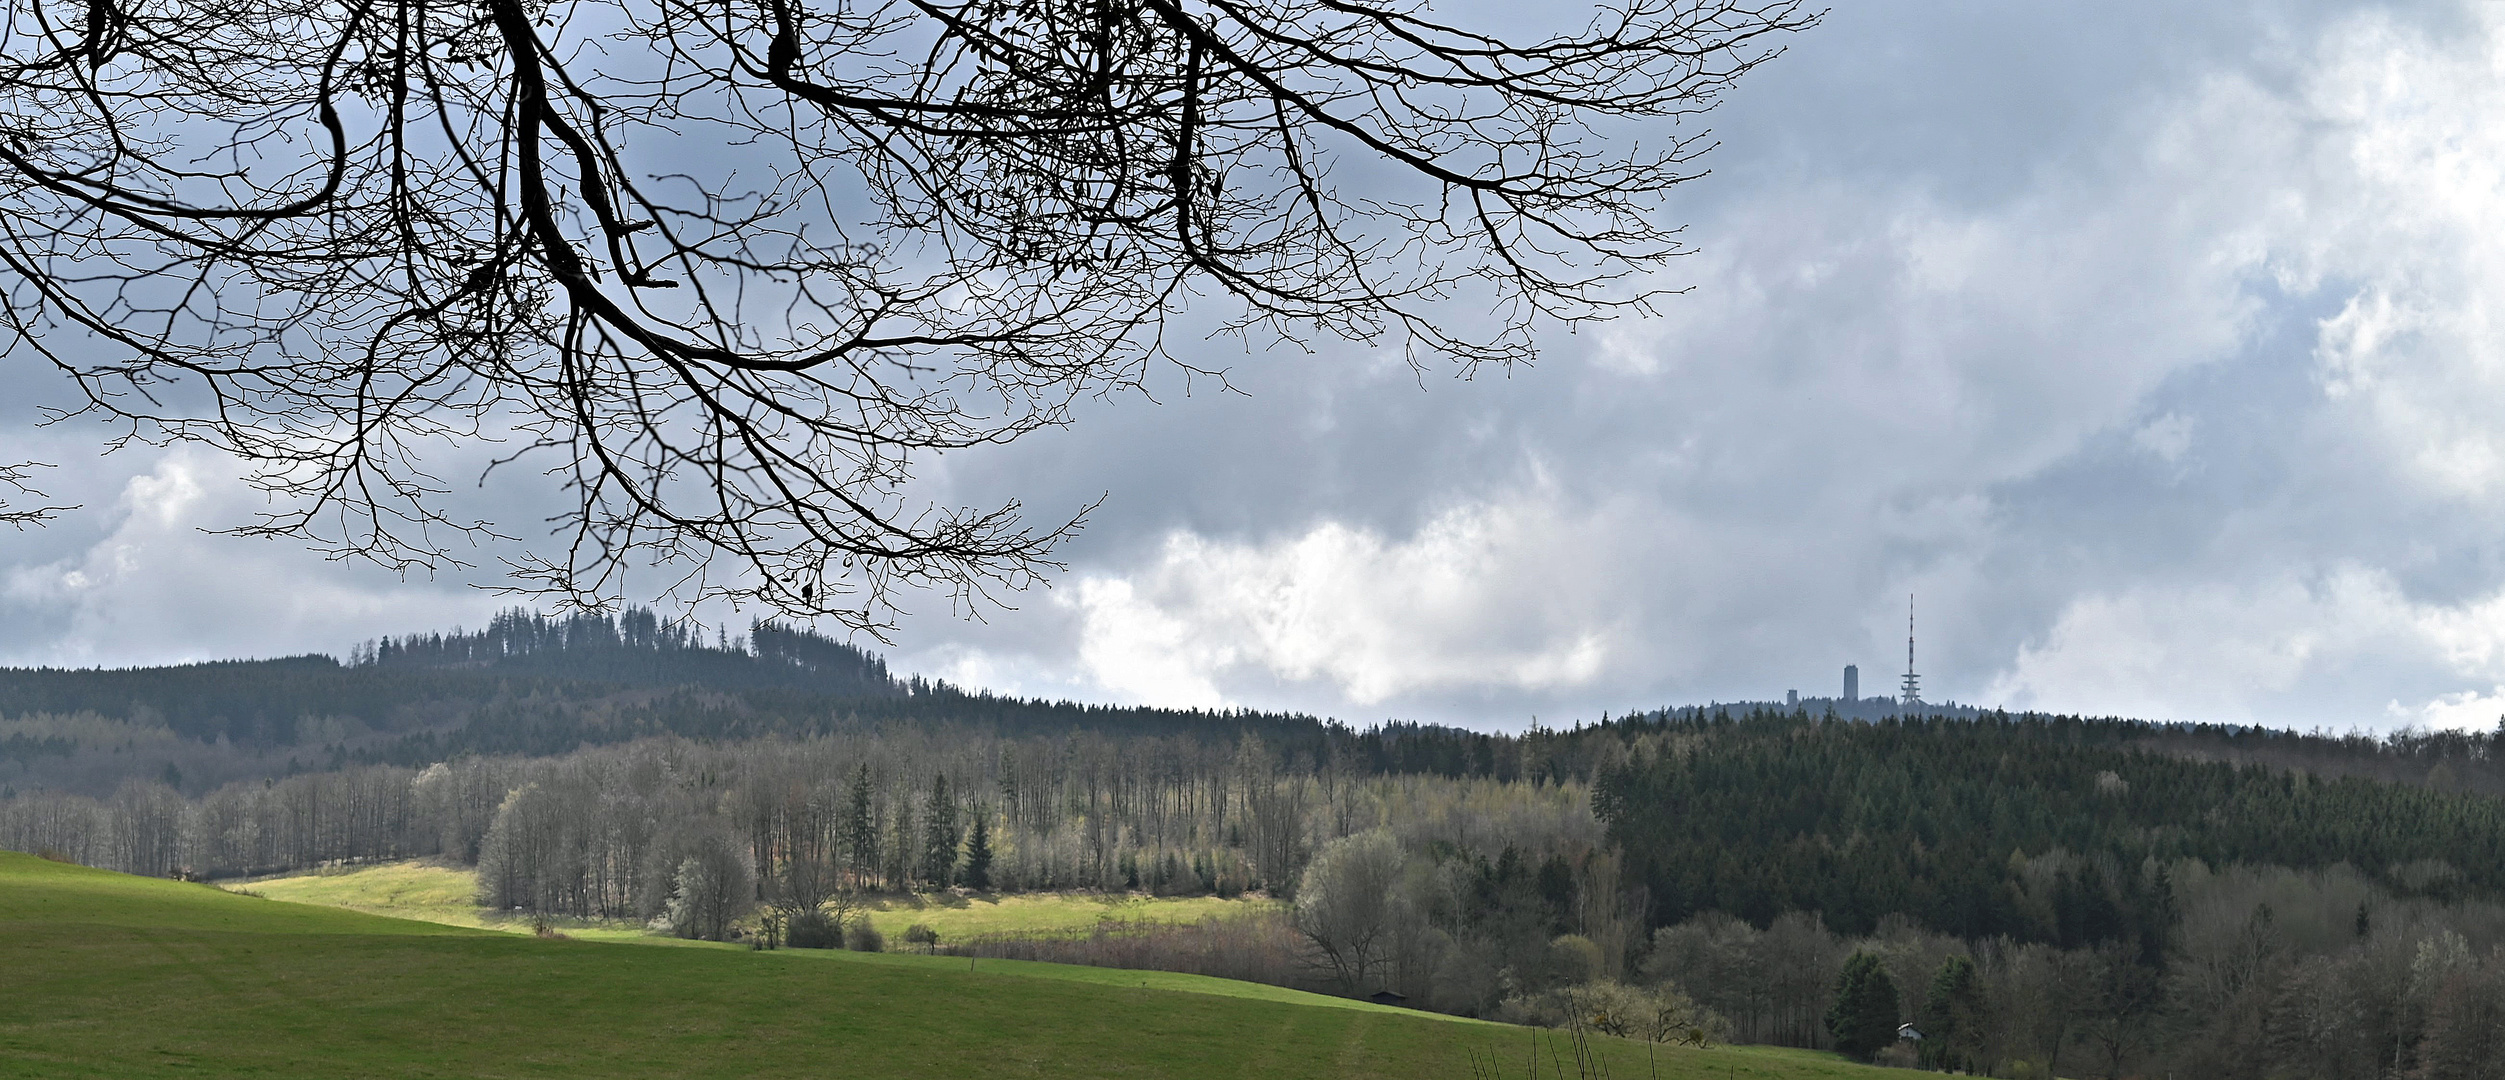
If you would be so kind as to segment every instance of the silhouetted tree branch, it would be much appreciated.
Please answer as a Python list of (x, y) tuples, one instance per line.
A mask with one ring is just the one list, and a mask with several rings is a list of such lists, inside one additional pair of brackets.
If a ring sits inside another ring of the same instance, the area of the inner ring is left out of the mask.
[[(0, 523), (22, 529), (27, 526), (45, 523), (55, 518), (60, 513), (77, 507), (66, 505), (41, 505), (33, 507), (16, 507), (4, 499), (0, 499)], [(45, 463), (28, 462), (0, 466), (0, 485), (13, 490), (20, 495), (42, 500), (50, 498), (45, 492), (30, 485), (28, 481), (34, 469), (54, 467)]]
[(9, 277), (6, 328), (77, 381), (86, 412), (115, 421), (123, 439), (199, 441), (242, 457), (281, 508), (239, 531), (294, 536), (395, 568), (444, 565), (499, 526), (451, 516), (427, 455), (469, 440), (502, 441), (498, 464), (544, 468), (572, 492), (551, 553), (516, 565), (523, 587), (584, 603), (616, 595), (630, 566), (672, 565), (682, 598), (726, 597), (878, 631), (898, 586), (945, 589), (966, 602), (1031, 581), (1077, 524), (1023, 525), (1017, 507), (920, 506), (908, 492), (917, 461), (1065, 423), (1080, 396), (1135, 386), (1157, 361), (1224, 377), (1168, 342), (1177, 329), (1295, 347), (1326, 339), (1388, 344), (1468, 370), (1530, 359), (1534, 325), (1641, 309), (1658, 294), (1647, 275), (1684, 249), (1661, 203), (1711, 145), (1691, 120), (1814, 15), (1792, 0), (1608, 0), (1576, 31), (1513, 40), (1436, 21), (1423, 4), (1366, 0), (916, 0), (826, 5), (804, 0), (322, 0), (41, 0), (17, 6), (0, 57), (0, 259)]

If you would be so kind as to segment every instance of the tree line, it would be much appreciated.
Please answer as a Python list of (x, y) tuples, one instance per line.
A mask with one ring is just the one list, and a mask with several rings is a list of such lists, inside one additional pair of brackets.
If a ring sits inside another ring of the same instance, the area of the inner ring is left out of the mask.
[[(2070, 947), (2007, 937), (1965, 938), (1924, 929), (1908, 917), (1890, 916), (1865, 935), (1838, 934), (1813, 913), (1788, 913), (1763, 926), (1714, 911), (1654, 931), (1640, 971), (1643, 982), (1676, 986), (1729, 1022), (1738, 1039), (1831, 1048), (1881, 1062), (1995, 1076), (2196, 1076), (2235, 1080), (2470, 1080), (2492, 1076), (2504, 1041), (2505, 910), (2494, 903), (2396, 896), (2353, 868), (2214, 867), (2189, 859), (2140, 869), (2170, 879), (2180, 911), (2154, 956), (2119, 942)], [(2035, 859), (2034, 873), (2048, 876), (2092, 861), (2056, 851)], [(1896, 1037), (1905, 1022), (1923, 1036), (1918, 1042)]]
[[(819, 946), (846, 943), (862, 896), (947, 888), (1265, 895), (1287, 906), (1223, 925), (1134, 928), (1098, 938), (922, 942), (948, 951), (1200, 970), (1359, 995), (1390, 990), (1425, 1008), (1642, 1033), (1790, 1043), (2008, 1075), (2128, 1075), (2162, 1067), (2220, 1076), (2476, 1075), (2443, 1071), (2498, 1029), (2471, 1005), (2500, 985), (2505, 814), (2467, 784), (2378, 782), (2361, 767), (2307, 771), (2218, 750), (2257, 743), (2331, 758), (2342, 739), (2288, 739), (2064, 717), (1911, 718), (1870, 724), (1767, 711), (1657, 710), (1586, 726), (1494, 737), (1427, 727), (1289, 726), (1290, 739), (1211, 715), (1157, 734), (964, 722), (845, 726), (726, 739), (651, 733), (545, 755), (464, 754), (419, 765), (350, 762), (190, 790), (164, 777), (129, 776), (105, 796), (36, 789), (0, 796), (0, 844), (147, 874), (269, 873), (332, 861), (431, 856), (478, 868), (483, 904), (531, 914), (642, 921), (676, 933)], [(2360, 747), (2366, 761), (2443, 756), (2472, 776), (2490, 760), (2494, 737), (2409, 735)], [(14, 732), (147, 758), (129, 723), (90, 715)], [(1920, 1049), (1872, 1034), (1907, 1021), (1926, 1031)]]
[(2505, 803), (2482, 796), (2184, 756), (2133, 740), (2128, 726), (2055, 717), (1920, 718), (1861, 724), (1764, 712), (1624, 722), (1614, 726), (1616, 758), (1595, 773), (1596, 807), (1648, 895), (1657, 926), (1713, 909), (1763, 924), (1788, 911), (1817, 911), (1842, 931), (1868, 934), (1883, 915), (1902, 914), (1943, 933), (2073, 945), (2146, 936), (2169, 918), (2161, 882), (2084, 866), (2064, 894), (2026, 881), (2022, 856), (2062, 849), (2136, 868), (2145, 860), (2322, 868), (2346, 862), (2399, 894), (2491, 897), (2505, 894)]
[(1327, 838), (1422, 814), (1455, 843), (1540, 850), (1601, 839), (1580, 784), (1376, 773), (1279, 749), (1248, 733), (1228, 742), (1183, 737), (1005, 736), (971, 728), (894, 728), (883, 732), (711, 743), (664, 736), (544, 758), (468, 757), (417, 768), (377, 764), (236, 783), (190, 799), (158, 780), (128, 780), (109, 797), (26, 791), (0, 802), (0, 846), (59, 852), (78, 861), (137, 873), (218, 876), (271, 873), (333, 861), (435, 856), (495, 869), (494, 905), (594, 917), (650, 917), (677, 853), (712, 833), (732, 838), (759, 879), (780, 879), (795, 862), (826, 863), (856, 889), (904, 890), (961, 884), (977, 833), (988, 850), (985, 885), (1004, 890), (1083, 888), (1178, 893), (1290, 892), (1309, 852)]

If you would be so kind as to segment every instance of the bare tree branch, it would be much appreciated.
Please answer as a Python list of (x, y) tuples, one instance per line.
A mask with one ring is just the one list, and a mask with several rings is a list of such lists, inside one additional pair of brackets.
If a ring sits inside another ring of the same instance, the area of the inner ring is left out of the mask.
[(346, 0), (34, 0), (14, 7), (0, 49), (0, 325), (78, 382), (87, 414), (116, 422), (122, 439), (199, 441), (244, 458), (280, 508), (239, 531), (298, 537), (393, 568), (438, 567), (509, 526), (452, 517), (429, 461), (464, 443), (501, 442), (495, 466), (540, 469), (566, 485), (554, 543), (513, 567), (520, 587), (585, 605), (617, 598), (629, 569), (672, 567), (680, 599), (728, 598), (880, 633), (903, 589), (938, 589), (973, 604), (1044, 574), (1087, 508), (1026, 525), (1018, 507), (929, 507), (908, 497), (919, 462), (1066, 423), (1082, 397), (1135, 388), (1157, 363), (1222, 375), (1168, 338), (1213, 331), (1258, 346), (1378, 342), (1467, 371), (1531, 360), (1533, 328), (1649, 309), (1655, 271), (1686, 250), (1662, 205), (1713, 143), (1696, 123), (1738, 79), (1819, 17), (1793, 0), (1605, 0), (1577, 30), (1517, 41), (1441, 23), (1405, 0)]
[[(54, 519), (61, 513), (78, 508), (74, 505), (41, 505), (33, 507), (17, 507), (0, 498), (0, 523), (22, 530), (30, 525), (41, 525)], [(55, 467), (41, 462), (27, 462), (0, 466), (0, 483), (21, 495), (40, 500), (48, 499), (49, 495), (27, 483), (35, 469)]]

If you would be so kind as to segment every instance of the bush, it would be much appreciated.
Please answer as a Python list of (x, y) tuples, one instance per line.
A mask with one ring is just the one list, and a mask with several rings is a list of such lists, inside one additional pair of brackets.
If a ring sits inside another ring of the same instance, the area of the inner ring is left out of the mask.
[(1302, 989), (1325, 990), (1330, 987), (1314, 979), (1318, 973), (1305, 961), (1301, 939), (1290, 926), (1285, 910), (1264, 908), (1231, 917), (1209, 917), (1195, 923), (1101, 921), (1087, 933), (1077, 935), (1044, 933), (964, 936), (954, 940), (951, 951), (959, 955), (1128, 969), (1183, 972)]
[(907, 943), (924, 947), (926, 952), (935, 953), (939, 937), (935, 930), (924, 924), (917, 923), (910, 926), (904, 933), (904, 939)]
[(852, 951), (867, 952), (884, 952), (885, 939), (865, 915), (857, 918), (846, 927), (844, 938), (846, 946)]
[(791, 917), (786, 932), (786, 943), (789, 947), (812, 949), (835, 949), (845, 947), (845, 935), (842, 927), (823, 912), (806, 912)]
[(1730, 1022), (1709, 1008), (1698, 1004), (1672, 984), (1649, 989), (1604, 980), (1540, 993), (1509, 998), (1499, 1007), (1498, 1018), (1509, 1022), (1550, 1027), (1581, 1027), (1609, 1035), (1651, 1042), (1684, 1043), (1701, 1046), (1729, 1040)]
[(1566, 933), (1555, 938), (1549, 943), (1547, 961), (1555, 981), (1569, 986), (1590, 982), (1603, 971), (1603, 953), (1600, 947), (1588, 937)]

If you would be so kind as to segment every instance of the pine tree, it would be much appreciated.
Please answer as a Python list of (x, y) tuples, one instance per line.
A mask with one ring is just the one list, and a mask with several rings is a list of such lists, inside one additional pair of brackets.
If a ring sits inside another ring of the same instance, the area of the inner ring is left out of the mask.
[(979, 891), (988, 891), (991, 887), (990, 867), (993, 855), (991, 847), (988, 808), (978, 804), (974, 809), (971, 831), (966, 844), (964, 882), (969, 888)]
[(1825, 1021), (1839, 1052), (1858, 1060), (1869, 1061), (1877, 1051), (1897, 1042), (1899, 1022), (1897, 992), (1877, 955), (1857, 951), (1846, 963), (1836, 984), (1835, 999)]

